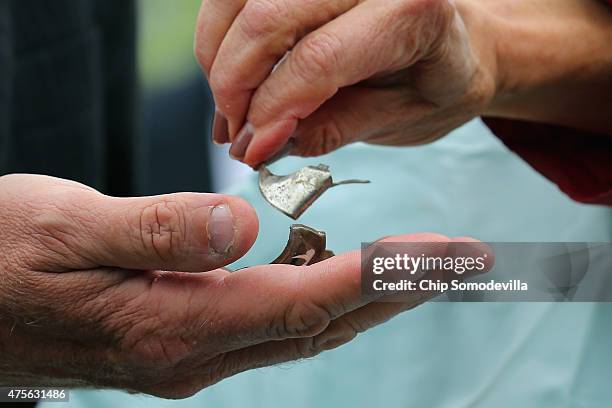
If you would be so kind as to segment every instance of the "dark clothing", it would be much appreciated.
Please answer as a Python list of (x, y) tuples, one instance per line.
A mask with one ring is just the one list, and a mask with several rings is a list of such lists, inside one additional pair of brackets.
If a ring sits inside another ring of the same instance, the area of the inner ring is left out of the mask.
[(113, 195), (128, 195), (135, 190), (133, 165), (135, 138), (135, 6), (133, 0), (44, 0), (0, 0), (0, 174), (22, 172), (46, 174), (79, 181)]
[[(574, 200), (589, 204), (612, 205), (612, 135), (595, 134), (574, 129), (551, 125), (496, 118), (486, 118), (485, 122), (489, 127), (508, 147), (519, 155), (536, 170), (553, 182), (558, 185), (560, 189)], [(612, 0), (600, 0), (611, 6)], [(600, 109), (609, 109), (604, 106)]]
[(612, 205), (612, 136), (595, 134), (563, 127), (511, 120), (489, 118), (484, 120), (491, 129), (508, 147), (519, 155), (535, 169), (556, 184), (565, 193), (575, 200), (584, 203), (606, 205)]

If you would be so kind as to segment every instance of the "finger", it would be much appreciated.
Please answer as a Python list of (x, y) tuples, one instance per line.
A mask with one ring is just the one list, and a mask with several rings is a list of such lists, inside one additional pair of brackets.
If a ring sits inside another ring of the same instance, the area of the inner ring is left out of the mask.
[[(390, 5), (388, 1), (372, 0), (361, 4), (303, 38), (287, 57), (261, 85), (253, 95), (247, 116), (247, 127), (252, 130), (251, 141), (246, 149), (244, 161), (249, 164), (259, 164), (262, 158), (272, 155), (274, 151), (263, 152), (263, 148), (254, 148), (264, 137), (268, 142), (264, 145), (267, 150), (279, 149), (296, 128), (298, 120), (306, 118), (337, 93), (340, 88), (352, 85), (382, 73), (393, 72), (411, 65), (426, 56), (439, 34), (435, 29), (438, 25), (439, 7), (451, 8), (446, 2), (432, 2), (416, 1), (394, 2)], [(425, 3), (433, 3), (436, 7), (424, 7)]]
[(496, 259), (495, 254), (491, 246), (485, 243), (471, 237), (459, 237), (453, 239), (453, 243), (449, 248), (449, 256), (470, 258), (474, 259), (482, 257), (483, 259), (484, 267), (482, 270), (476, 269), (466, 272), (463, 277), (467, 278), (472, 277), (486, 273), (492, 270), (495, 264)]
[(114, 198), (103, 196), (87, 203), (83, 209), (87, 222), (82, 223), (85, 234), (81, 243), (81, 252), (98, 265), (143, 270), (159, 269), (166, 270), (196, 272), (211, 270), (229, 264), (242, 256), (254, 243), (258, 229), (258, 218), (251, 206), (242, 199), (223, 195), (209, 194), (182, 193), (154, 197), (132, 198)]
[[(232, 339), (240, 339), (239, 343), (228, 342), (225, 346), (227, 351), (270, 340), (280, 340), (290, 338), (313, 337), (325, 330), (333, 320), (380, 298), (379, 294), (363, 294), (361, 286), (361, 257), (359, 252), (351, 252), (308, 267), (299, 267), (284, 265), (261, 266), (238, 271), (224, 279), (223, 292), (215, 308), (222, 313), (220, 319), (226, 322), (222, 326), (230, 330), (222, 337)], [(424, 253), (439, 256), (445, 254), (448, 238), (434, 234), (415, 234), (397, 237), (414, 244), (411, 249), (417, 257)]]
[[(394, 89), (382, 89), (353, 86), (341, 90), (312, 114), (299, 122), (297, 129), (290, 135), (294, 145), (290, 154), (304, 156), (317, 156), (326, 154), (347, 144), (359, 141), (365, 141), (372, 143), (389, 138), (395, 137), (396, 144), (404, 145), (417, 142), (418, 138), (411, 137), (398, 127), (405, 122), (416, 123), (431, 112), (431, 105), (425, 101), (411, 100), (401, 91)], [(263, 133), (257, 144), (253, 144), (249, 153), (252, 161), (266, 160), (268, 147), (278, 144), (275, 138), (277, 134)]]
[[(365, 140), (383, 132), (397, 115), (397, 110), (393, 110), (393, 101), (396, 97), (397, 92), (390, 90), (371, 89), (358, 87), (349, 87), (341, 90), (332, 98), (311, 115), (299, 122), (297, 129), (291, 136), (294, 145), (291, 154), (302, 156), (319, 156), (330, 152), (350, 143)], [(252, 160), (265, 159), (267, 152), (264, 146), (273, 146), (278, 143), (273, 139), (276, 135), (262, 133), (257, 143), (252, 146), (249, 153)]]
[(229, 120), (230, 136), (233, 140), (238, 130), (242, 127), (252, 93), (264, 80), (282, 58), (305, 34), (335, 18), (356, 5), (360, 0), (338, 0), (334, 1), (314, 0), (295, 2), (276, 0), (253, 0), (246, 3), (227, 32), (218, 51), (210, 72), (210, 85), (219, 108)]
[(412, 303), (372, 303), (347, 314), (335, 320), (321, 333), (313, 337), (295, 338), (279, 341), (269, 341), (242, 349), (235, 350), (226, 354), (221, 369), (221, 378), (226, 378), (246, 370), (264, 367), (314, 357), (323, 352), (337, 348), (353, 340), (359, 334), (387, 321), (397, 315), (417, 306), (424, 302), (416, 301)]
[[(270, 341), (230, 352), (226, 356), (222, 370), (226, 370), (224, 376), (230, 376), (241, 371), (306, 358), (314, 357), (322, 352), (339, 347), (351, 341), (359, 334), (388, 321), (400, 313), (413, 309), (437, 296), (435, 292), (416, 292), (411, 294), (401, 302), (388, 301), (371, 303), (356, 309), (332, 321), (322, 332), (310, 337), (298, 338), (293, 338), (281, 341)], [(484, 253), (489, 255), (486, 264), (485, 272), (490, 270), (493, 265), (493, 254), (489, 246), (472, 238), (458, 238), (448, 241), (442, 236), (432, 235), (427, 237), (435, 239), (427, 247), (440, 249), (440, 251), (433, 250), (427, 255), (435, 255), (434, 252), (447, 252), (448, 247), (458, 243), (471, 245), (455, 245), (453, 251), (455, 256), (480, 256)], [(407, 237), (388, 237), (380, 242), (407, 242)], [(391, 299), (392, 295), (385, 298)]]
[(243, 7), (247, 0), (203, 0), (199, 12), (196, 25), (194, 48), (195, 55), (202, 68), (208, 77), (210, 77), (210, 72), (220, 46), (227, 32), (231, 26), (235, 18)]
[[(429, 143), (441, 137), (457, 126), (456, 116), (450, 115), (432, 103), (408, 94), (405, 89), (373, 88), (358, 86), (351, 86), (340, 90), (333, 98), (326, 102), (312, 114), (299, 122), (297, 128), (290, 136), (293, 141), (291, 154), (302, 156), (319, 156), (330, 152), (350, 143), (360, 141), (375, 144), (397, 146), (414, 146)], [(275, 138), (277, 134), (263, 133), (257, 143), (250, 147), (253, 161), (266, 160), (267, 151), (279, 143)]]

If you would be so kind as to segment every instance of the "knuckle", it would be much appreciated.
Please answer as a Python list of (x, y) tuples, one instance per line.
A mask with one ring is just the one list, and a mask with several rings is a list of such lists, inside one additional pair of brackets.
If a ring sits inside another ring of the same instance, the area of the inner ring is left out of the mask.
[[(403, 21), (417, 20), (421, 39), (418, 40), (418, 44), (431, 44), (435, 43), (437, 39), (442, 38), (448, 31), (454, 19), (455, 13), (455, 9), (451, 3), (447, 0), (412, 0), (404, 1), (397, 12)], [(406, 28), (414, 30), (413, 26), (407, 24)]]
[(308, 157), (323, 155), (338, 149), (344, 144), (344, 135), (338, 123), (334, 120), (329, 120), (315, 129), (308, 137), (301, 138), (296, 141), (296, 148), (303, 156)]
[(186, 345), (182, 340), (177, 338), (170, 334), (165, 338), (153, 334), (150, 338), (144, 339), (135, 345), (133, 349), (135, 355), (140, 361), (144, 361), (148, 365), (158, 367), (173, 367), (191, 355), (191, 348)]
[(72, 221), (60, 212), (51, 211), (35, 215), (35, 228), (31, 231), (31, 236), (35, 241), (35, 245), (41, 249), (41, 262), (55, 260), (59, 257), (65, 259), (73, 259), (78, 256), (78, 248), (82, 237), (79, 237), (78, 229), (73, 226)]
[(425, 12), (430, 22), (430, 27), (435, 27), (435, 31), (432, 34), (432, 42), (439, 41), (447, 36), (449, 32), (455, 17), (455, 8), (446, 0), (420, 0), (424, 5)]
[(317, 336), (303, 339), (297, 339), (296, 344), (296, 353), (299, 358), (310, 358), (316, 356), (324, 351), (336, 348), (351, 341), (360, 333), (365, 331), (369, 328), (364, 324), (355, 320), (346, 318), (344, 319), (335, 320), (324, 332)]
[(348, 316), (339, 323), (342, 327), (340, 334), (336, 338), (345, 343), (353, 339), (360, 333), (367, 331), (370, 327), (366, 320), (356, 319)]
[(307, 337), (311, 337), (320, 333), (328, 327), (332, 319), (332, 313), (326, 308), (311, 301), (304, 302), (298, 300), (291, 305), (285, 312), (282, 319), (282, 323), (278, 326), (280, 331), (280, 337), (284, 338)]
[(53, 268), (49, 271), (61, 272), (65, 270), (52, 266), (61, 264), (67, 269), (74, 268), (78, 265), (90, 265), (84, 243), (90, 231), (95, 230), (96, 217), (91, 210), (91, 196), (85, 192), (73, 191), (69, 194), (65, 193), (50, 195), (45, 201), (34, 204), (28, 209), (29, 213), (30, 224), (28, 231), (32, 248), (36, 250), (36, 264), (31, 267)]
[(334, 69), (338, 66), (339, 52), (342, 48), (342, 41), (333, 35), (328, 33), (314, 33), (304, 38), (300, 43), (299, 42), (294, 53), (293, 66), (294, 71), (305, 78), (309, 78), (333, 75)]
[(301, 339), (297, 339), (295, 342), (295, 354), (298, 359), (307, 359), (315, 357), (324, 351), (322, 347), (316, 345), (316, 341), (314, 336), (309, 338)]
[(219, 108), (224, 108), (226, 101), (230, 101), (236, 90), (236, 83), (232, 79), (232, 75), (224, 69), (220, 69), (218, 64), (214, 64), (210, 74), (209, 85)]
[(151, 316), (146, 316), (136, 310), (129, 312), (115, 313), (112, 317), (113, 321), (112, 325), (115, 341), (123, 358), (129, 363), (144, 367), (168, 368), (173, 367), (191, 355), (192, 347), (183, 339), (171, 330), (168, 330), (167, 325), (158, 318)]
[(273, 81), (266, 81), (261, 85), (253, 95), (247, 116), (247, 120), (255, 126), (255, 127), (268, 125), (273, 118), (278, 118), (280, 113), (282, 113), (285, 107), (282, 103), (279, 103), (279, 99), (277, 96), (282, 89)]
[(240, 16), (238, 24), (240, 29), (247, 39), (256, 39), (270, 35), (278, 32), (281, 26), (281, 22), (286, 20), (286, 8), (283, 1), (277, 0), (259, 0), (248, 2), (245, 6)]
[(212, 58), (209, 52), (205, 48), (202, 44), (202, 42), (198, 36), (196, 36), (195, 44), (194, 49), (194, 53), (196, 60), (202, 69), (208, 74), (210, 72), (212, 65)]
[(140, 216), (140, 232), (141, 242), (147, 253), (155, 253), (161, 261), (166, 261), (178, 255), (182, 249), (182, 243), (184, 242), (186, 233), (186, 222), (183, 206), (177, 202), (167, 200), (144, 207), (141, 211)]

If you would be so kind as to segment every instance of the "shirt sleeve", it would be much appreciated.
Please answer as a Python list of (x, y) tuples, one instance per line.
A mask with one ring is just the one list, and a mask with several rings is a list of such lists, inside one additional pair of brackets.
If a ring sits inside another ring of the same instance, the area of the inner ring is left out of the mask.
[[(536, 170), (558, 185), (560, 189), (576, 201), (593, 204), (612, 205), (612, 136), (595, 134), (562, 127), (513, 120), (493, 118), (483, 118), (488, 127), (513, 151), (517, 153)], [(600, 0), (611, 6), (612, 0)]]
[(536, 170), (558, 185), (560, 189), (576, 201), (593, 204), (612, 205), (612, 136), (595, 134), (562, 127), (513, 120), (493, 118), (483, 118), (486, 124), (510, 149), (519, 155)]

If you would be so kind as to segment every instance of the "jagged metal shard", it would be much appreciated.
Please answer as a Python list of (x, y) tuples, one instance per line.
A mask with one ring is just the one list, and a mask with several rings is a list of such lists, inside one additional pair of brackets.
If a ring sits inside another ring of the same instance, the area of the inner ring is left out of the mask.
[[(334, 256), (333, 252), (326, 249), (326, 233), (301, 224), (295, 224), (290, 227), (290, 233), (286, 246), (279, 256), (269, 264), (282, 264), (300, 266), (306, 266), (315, 264)], [(230, 272), (231, 270), (224, 268)]]
[(348, 180), (337, 183), (333, 182), (332, 175), (328, 166), (321, 164), (317, 166), (307, 166), (292, 174), (284, 176), (273, 175), (265, 165), (259, 169), (259, 184), (260, 190), (266, 201), (283, 213), (295, 220), (296, 220), (326, 191), (332, 187), (345, 184), (360, 184), (369, 183), (369, 181), (361, 180)]
[(326, 236), (325, 232), (319, 231), (304, 225), (297, 224), (290, 227), (290, 234), (287, 245), (279, 257), (270, 263), (273, 264), (286, 264), (300, 266), (305, 266), (317, 263), (334, 256), (333, 252), (326, 249)]

